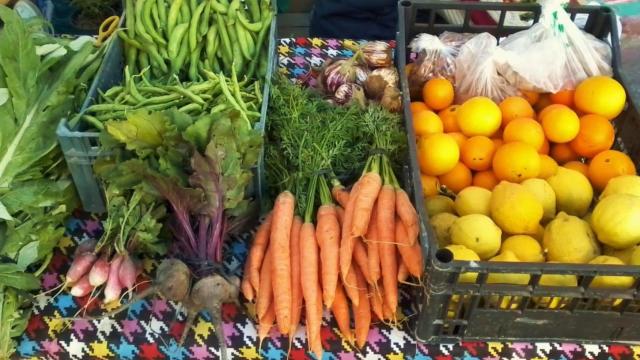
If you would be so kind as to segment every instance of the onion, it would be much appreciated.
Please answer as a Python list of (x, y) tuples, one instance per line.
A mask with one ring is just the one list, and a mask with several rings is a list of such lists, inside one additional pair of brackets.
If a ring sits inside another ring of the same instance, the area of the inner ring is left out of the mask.
[(379, 100), (383, 95), (385, 89), (389, 86), (398, 88), (399, 77), (396, 68), (380, 68), (373, 71), (368, 78), (364, 85), (365, 91), (369, 99)]
[(364, 60), (369, 67), (374, 68), (388, 67), (392, 66), (393, 59), (391, 46), (387, 42), (379, 41), (371, 41), (362, 46), (361, 49), (363, 56)]
[(385, 88), (380, 104), (386, 109), (391, 112), (400, 112), (402, 107), (402, 100), (400, 91), (395, 87), (389, 86)]

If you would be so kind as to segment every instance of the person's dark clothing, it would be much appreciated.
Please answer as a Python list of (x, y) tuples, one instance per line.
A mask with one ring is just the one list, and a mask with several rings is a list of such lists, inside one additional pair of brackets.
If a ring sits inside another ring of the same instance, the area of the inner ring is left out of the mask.
[(395, 38), (397, 23), (397, 1), (391, 0), (316, 0), (312, 16), (310, 34), (313, 37), (336, 38), (364, 39), (371, 40), (391, 40)]

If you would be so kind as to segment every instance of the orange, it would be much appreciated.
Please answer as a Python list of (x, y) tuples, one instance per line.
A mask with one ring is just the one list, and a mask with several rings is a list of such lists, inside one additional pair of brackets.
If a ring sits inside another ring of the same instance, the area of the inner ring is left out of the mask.
[(439, 192), (439, 188), (440, 186), (437, 177), (421, 174), (421, 181), (423, 193), (424, 196), (433, 196), (438, 194)]
[(467, 138), (465, 135), (459, 132), (453, 132), (447, 134), (449, 135), (454, 138), (454, 139), (458, 145), (458, 146), (460, 150), (465, 142), (466, 142)]
[(499, 107), (502, 113), (502, 118), (503, 126), (505, 126), (511, 121), (518, 118), (532, 118), (535, 114), (533, 109), (531, 105), (528, 100), (522, 97), (512, 96), (505, 99), (500, 103)]
[(473, 176), (472, 185), (481, 187), (486, 189), (491, 190), (499, 183), (499, 181), (491, 169), (486, 171), (482, 171), (478, 172)]
[(522, 92), (522, 97), (526, 99), (529, 103), (531, 106), (536, 105), (540, 98), (540, 94), (536, 92), (532, 91), (521, 90), (521, 94)]
[(562, 165), (570, 161), (577, 160), (579, 157), (573, 150), (567, 142), (562, 144), (554, 144), (551, 146), (550, 155), (558, 164)]
[(460, 130), (457, 121), (456, 116), (456, 112), (459, 106), (460, 105), (452, 105), (443, 110), (438, 113), (438, 115), (442, 121), (444, 128), (444, 132), (448, 133), (453, 132), (459, 132)]
[(539, 99), (533, 108), (537, 111), (535, 112), (539, 112), (541, 111), (552, 104), (550, 98), (550, 94), (545, 93), (540, 95)]
[(430, 108), (434, 110), (441, 110), (446, 108), (452, 104), (454, 99), (454, 88), (451, 82), (444, 78), (433, 78), (425, 83), (422, 92), (424, 103)]
[(622, 175), (635, 175), (636, 173), (635, 165), (628, 155), (616, 150), (606, 150), (596, 155), (589, 164), (588, 169), (588, 176), (592, 184), (597, 191), (602, 191), (610, 179)]
[(540, 171), (540, 156), (537, 152), (531, 145), (520, 142), (506, 143), (496, 150), (493, 160), (493, 171), (498, 179), (518, 183), (527, 179), (537, 177)]
[(475, 136), (468, 139), (463, 145), (461, 149), (461, 161), (469, 168), (477, 171), (481, 171), (490, 169), (492, 162), (493, 155), (495, 151), (495, 146), (492, 140), (484, 136)]
[(426, 138), (420, 138), (417, 143), (418, 157), (419, 163), (422, 173), (427, 175), (438, 176), (446, 173), (450, 171), (455, 167), (459, 160), (459, 156), (460, 152), (459, 147), (454, 138), (446, 134), (434, 134)]
[(410, 103), (410, 109), (412, 114), (414, 114), (420, 111), (425, 110), (430, 110), (423, 101), (415, 101)]
[(535, 120), (528, 118), (518, 118), (520, 119), (515, 119), (508, 123), (504, 129), (503, 136), (503, 140), (507, 143), (517, 141), (526, 143), (534, 147), (538, 152), (544, 143), (545, 135), (542, 126)]
[(459, 192), (472, 184), (472, 173), (464, 164), (459, 162), (455, 166), (452, 170), (440, 176), (439, 177), (440, 184), (447, 187), (447, 188), (455, 193)]
[(588, 165), (580, 161), (574, 160), (575, 161), (571, 161), (564, 164), (563, 167), (573, 170), (577, 171), (588, 177)]
[(610, 120), (615, 118), (623, 111), (626, 101), (626, 94), (622, 85), (613, 78), (605, 76), (596, 76), (583, 80), (577, 87), (574, 96), (575, 105), (577, 109), (586, 113), (595, 114), (600, 115)]
[(540, 171), (538, 177), (542, 179), (546, 179), (551, 176), (556, 174), (558, 167), (558, 165), (554, 159), (547, 155), (542, 154), (540, 157)]
[(495, 150), (504, 144), (504, 141), (500, 138), (491, 138), (491, 139), (494, 144)]
[(564, 108), (569, 108), (564, 105), (560, 104), (549, 104), (551, 105), (545, 107), (538, 113), (537, 120), (540, 121), (542, 120), (543, 116), (544, 116), (549, 112), (555, 109)]
[(549, 155), (550, 146), (550, 143), (546, 138), (545, 136), (543, 144), (539, 150), (538, 148), (538, 152), (541, 154)]
[(571, 147), (578, 155), (590, 158), (602, 151), (610, 149), (614, 142), (615, 138), (615, 130), (609, 120), (599, 115), (590, 114), (580, 118), (580, 129), (576, 138), (570, 142)]
[(456, 118), (462, 133), (467, 136), (481, 135), (490, 137), (500, 128), (502, 115), (499, 107), (490, 98), (478, 96), (480, 97), (474, 97), (466, 101), (460, 106), (456, 112)]
[(574, 90), (562, 90), (558, 92), (550, 94), (549, 96), (551, 103), (556, 104), (561, 104), (569, 107), (573, 107), (574, 103)]
[(550, 141), (557, 143), (566, 143), (574, 139), (578, 135), (580, 128), (580, 120), (578, 116), (574, 111), (567, 107), (566, 107), (549, 110), (541, 119), (542, 127), (543, 127), (545, 135)]
[(427, 110), (423, 110), (413, 114), (413, 120), (414, 130), (417, 137), (425, 136), (437, 133), (443, 133), (443, 126), (442, 122), (438, 116), (432, 111)]

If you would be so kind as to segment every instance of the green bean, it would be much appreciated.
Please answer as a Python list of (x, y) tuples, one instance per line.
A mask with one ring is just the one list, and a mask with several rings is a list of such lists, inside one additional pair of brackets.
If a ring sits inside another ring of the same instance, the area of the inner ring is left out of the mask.
[(261, 30), (262, 26), (262, 22), (258, 21), (254, 23), (252, 23), (244, 16), (243, 11), (237, 11), (237, 15), (236, 13), (237, 18), (244, 28), (245, 28), (250, 31), (254, 32), (258, 32)]
[(253, 83), (256, 97), (259, 101), (260, 102), (262, 102), (262, 96), (261, 85), (259, 81), (257, 81)]
[(180, 100), (183, 96), (181, 94), (175, 93), (171, 93), (171, 94), (152, 97), (149, 98), (144, 101), (140, 102), (137, 106), (142, 107), (150, 105), (161, 104), (169, 102), (176, 100)]
[(164, 59), (169, 59), (168, 50), (166, 47), (161, 47), (157, 50), (159, 51), (159, 55)]
[(123, 119), (124, 118), (126, 114), (126, 110), (124, 111), (115, 111), (97, 116), (96, 115), (95, 119), (102, 122), (109, 120), (119, 119)]
[(134, 48), (138, 50), (144, 51), (144, 49), (142, 45), (136, 40), (131, 38), (125, 33), (121, 31), (117, 33), (119, 34), (118, 35), (125, 43), (125, 45), (127, 45), (132, 48)]
[(146, 86), (139, 88), (140, 92), (149, 96), (147, 100), (153, 99), (164, 96), (169, 96), (174, 94), (163, 89), (162, 89), (150, 86)]
[(247, 60), (251, 60), (251, 51), (248, 46), (248, 42), (247, 42), (245, 37), (246, 35), (246, 31), (238, 21), (236, 21), (235, 24), (235, 33), (237, 37), (240, 50), (241, 50), (242, 54)]
[[(247, 78), (252, 78), (255, 73), (259, 61), (260, 62), (267, 62), (262, 55), (262, 50), (263, 44), (266, 35), (271, 26), (271, 22), (273, 14), (270, 10), (265, 16), (263, 20), (263, 27), (258, 35), (256, 43), (256, 53), (249, 67), (249, 71), (247, 73)], [(267, 43), (267, 50), (269, 47)]]
[(171, 33), (168, 46), (168, 53), (169, 59), (175, 59), (178, 55), (179, 51), (181, 50), (183, 39), (188, 29), (189, 25), (188, 23), (181, 23), (175, 27), (175, 30)]
[(145, 106), (144, 109), (152, 111), (155, 111), (167, 109), (180, 104), (180, 100), (174, 100), (169, 102), (151, 105)]
[(215, 11), (220, 14), (227, 14), (228, 8), (228, 7), (224, 5), (219, 3), (215, 0), (210, 0), (211, 6), (211, 8)]
[(234, 68), (236, 72), (240, 72), (243, 68), (244, 64), (242, 51), (239, 44), (239, 40), (237, 35), (235, 31), (233, 31), (234, 24), (230, 24), (228, 31), (232, 45), (232, 49), (233, 53), (231, 67)]
[(148, 34), (143, 23), (145, 21), (144, 16), (143, 10), (144, 2), (139, 0), (135, 2), (135, 12), (138, 17), (137, 21), (135, 23), (135, 31), (138, 36), (143, 40), (143, 42), (153, 43), (154, 39)]
[(177, 56), (172, 58), (171, 67), (171, 73), (176, 75), (179, 74), (179, 73), (183, 66), (185, 62), (188, 55), (189, 55), (188, 44), (187, 42), (182, 42)]
[(178, 111), (182, 112), (197, 111), (202, 111), (202, 106), (199, 105), (195, 103), (190, 103), (178, 109)]
[(221, 90), (227, 100), (235, 109), (239, 111), (242, 117), (248, 122), (248, 119), (245, 113), (241, 107), (231, 93), (228, 88), (226, 82), (226, 80), (222, 74), (219, 74)]
[(155, 29), (161, 30), (162, 25), (162, 21), (161, 21), (159, 12), (158, 11), (158, 7), (156, 6), (157, 2), (154, 0), (148, 0), (151, 4), (151, 16), (153, 20), (154, 28)]
[(121, 92), (115, 99), (115, 104), (122, 104), (124, 101), (127, 94), (126, 92)]
[(134, 9), (133, 0), (125, 0), (125, 23), (127, 28), (127, 32), (130, 38), (135, 36), (135, 16)]
[(235, 69), (232, 69), (231, 76), (231, 89), (241, 108), (246, 112), (247, 109), (245, 104), (244, 103), (243, 99), (238, 82), (237, 77), (237, 75)]
[(210, 25), (211, 15), (211, 5), (210, 1), (206, 1), (206, 5), (204, 10), (202, 16), (203, 21), (200, 21), (199, 27), (198, 34), (201, 37), (206, 35), (210, 27), (214, 27)]
[(124, 50), (125, 50), (125, 54), (127, 65), (133, 71), (136, 67), (137, 55), (138, 49), (134, 47), (128, 46), (126, 46)]
[(237, 16), (237, 11), (240, 7), (240, 0), (232, 0), (228, 8), (228, 18), (231, 20), (235, 20), (235, 19)]
[(220, 72), (221, 70), (219, 62), (217, 56), (214, 56), (212, 62), (211, 67), (212, 65), (212, 70), (216, 72)]
[(153, 25), (152, 14), (152, 10), (155, 6), (154, 0), (136, 0), (139, 2), (144, 2), (142, 12), (143, 21), (142, 22), (142, 28), (150, 37), (154, 41), (158, 44), (162, 46), (166, 46), (167, 44), (166, 40), (158, 33)]
[(192, 15), (195, 11), (198, 5), (197, 4), (198, 1), (196, 0), (189, 0), (189, 6), (190, 12)]
[[(146, 49), (147, 53), (149, 54), (150, 60), (151, 63), (155, 62), (157, 66), (162, 73), (164, 73), (168, 72), (168, 69), (166, 63), (165, 63), (163, 58), (158, 54), (158, 51), (155, 45), (156, 44), (150, 43), (152, 44), (147, 44)], [(152, 72), (156, 66), (151, 66)]]
[(137, 88), (133, 79), (133, 77), (130, 81), (130, 88), (129, 90), (131, 95), (138, 103), (143, 102), (146, 100), (139, 92)]
[(258, 0), (245, 0), (246, 5), (247, 4), (249, 11), (250, 12), (252, 21), (256, 22), (260, 22), (261, 18), (259, 5), (258, 4)]
[(205, 2), (198, 5), (193, 14), (191, 18), (189, 29), (189, 45), (191, 51), (195, 51), (198, 44), (198, 37), (197, 39), (200, 18), (205, 7)]
[(193, 93), (210, 92), (214, 90), (218, 89), (218, 83), (210, 80), (201, 83), (197, 83), (188, 87), (187, 89)]
[(115, 111), (124, 110), (128, 108), (129, 107), (128, 105), (118, 104), (112, 104), (106, 103), (104, 104), (95, 104), (91, 106), (86, 109), (86, 112), (94, 113), (103, 112), (111, 112)]
[(104, 95), (108, 97), (112, 97), (117, 94), (121, 92), (124, 88), (121, 86), (113, 86), (104, 93)]
[(198, 79), (198, 65), (200, 61), (200, 55), (202, 50), (203, 44), (204, 43), (200, 42), (195, 50), (191, 52), (190, 59), (190, 64), (188, 73), (190, 80), (195, 81), (199, 80)]
[(174, 33), (174, 29), (176, 26), (178, 18), (178, 16), (182, 7), (183, 6), (181, 6), (184, 0), (173, 0), (168, 14), (167, 23), (167, 35), (170, 36)]
[(228, 109), (228, 105), (227, 104), (223, 102), (211, 108), (210, 113), (211, 114), (218, 113)]
[(104, 130), (104, 126), (102, 122), (95, 117), (88, 115), (84, 114), (86, 115), (82, 115), (81, 119), (94, 127), (99, 130)]
[(211, 57), (215, 56), (215, 50), (216, 49), (215, 44), (217, 37), (217, 31), (218, 27), (213, 26), (209, 28), (209, 29), (206, 36), (206, 45), (205, 50), (206, 58), (211, 61)]
[(231, 45), (231, 41), (227, 29), (226, 24), (222, 16), (218, 12), (216, 15), (216, 19), (219, 32), (221, 38), (222, 48), (225, 54), (229, 59), (233, 59), (233, 54)]
[[(156, 0), (156, 5), (158, 14), (160, 21), (160, 23), (159, 28), (162, 30), (166, 30), (165, 26), (167, 26), (168, 19), (167, 14), (166, 4), (164, 0)], [(166, 32), (165, 33), (165, 34), (168, 38), (169, 34), (170, 33)]]
[(194, 102), (203, 106), (207, 103), (199, 96), (184, 88), (177, 86), (172, 86), (171, 89), (172, 89), (178, 93), (181, 94), (190, 99)]
[(182, 19), (181, 22), (189, 22), (191, 16), (190, 6), (188, 2), (187, 1), (189, 0), (184, 0), (184, 1), (180, 9), (180, 15)]

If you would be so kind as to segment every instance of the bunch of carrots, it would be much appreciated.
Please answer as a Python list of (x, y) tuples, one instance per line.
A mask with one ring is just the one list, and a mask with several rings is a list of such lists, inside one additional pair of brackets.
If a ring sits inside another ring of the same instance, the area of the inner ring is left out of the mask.
[[(310, 350), (321, 360), (323, 350), (320, 336), (323, 308), (330, 309), (344, 338), (362, 348), (366, 341), (374, 317), (381, 321), (395, 322), (398, 302), (398, 283), (407, 283), (410, 275), (420, 280), (423, 268), (422, 250), (418, 240), (420, 229), (418, 215), (406, 192), (400, 187), (387, 156), (383, 154), (376, 154), (369, 157), (362, 175), (349, 191), (334, 177), (322, 174), (313, 175), (310, 181), (303, 215), (296, 216), (296, 196), (286, 189), (277, 196), (273, 208), (257, 231), (245, 267), (241, 288), (244, 295), (249, 301), (255, 301), (261, 342), (275, 323), (279, 331), (292, 339), (305, 308), (306, 331)], [(351, 327), (351, 318), (354, 318), (354, 332)]]

